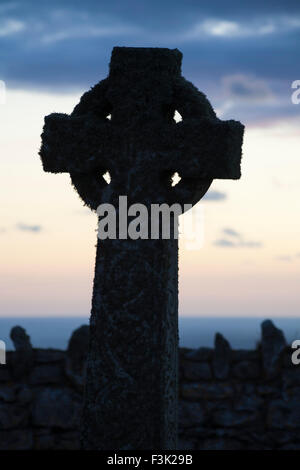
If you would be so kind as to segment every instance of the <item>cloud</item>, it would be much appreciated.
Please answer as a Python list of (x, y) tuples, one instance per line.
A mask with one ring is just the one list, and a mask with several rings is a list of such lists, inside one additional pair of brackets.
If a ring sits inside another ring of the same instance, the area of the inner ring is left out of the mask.
[(219, 239), (214, 242), (214, 245), (222, 247), (235, 247), (236, 245), (236, 243), (232, 241), (225, 239)]
[(283, 262), (291, 262), (298, 258), (300, 258), (300, 253), (295, 253), (297, 254), (287, 255), (282, 255), (275, 257), (275, 260)]
[(252, 248), (259, 248), (263, 246), (264, 245), (260, 242), (256, 241), (241, 241), (239, 245), (237, 246)]
[(203, 198), (203, 200), (218, 201), (226, 199), (227, 197), (226, 193), (219, 191), (215, 190), (211, 190), (207, 192)]
[(40, 225), (30, 225), (22, 223), (20, 223), (16, 226), (19, 231), (23, 231), (28, 232), (38, 233), (42, 230), (42, 226)]
[(266, 113), (270, 114), (270, 107), (274, 110), (274, 106), (281, 107), (280, 99), (272, 92), (269, 82), (253, 75), (239, 74), (233, 74), (231, 75), (225, 76), (221, 79), (223, 98), (222, 103), (218, 109), (218, 115), (224, 117), (228, 112), (232, 113), (234, 108), (238, 109), (239, 115), (245, 109), (249, 115), (249, 110), (254, 109), (255, 114), (268, 112)]
[(225, 247), (236, 248), (240, 247), (249, 248), (258, 248), (262, 247), (262, 243), (257, 241), (245, 240), (243, 236), (238, 232), (235, 230), (231, 228), (225, 228), (221, 231), (226, 237), (218, 239), (214, 242), (214, 245), (221, 247)]
[(240, 240), (238, 241), (234, 241), (230, 240), (223, 238), (225, 239), (219, 239), (214, 242), (214, 245), (221, 247), (231, 247), (238, 248), (236, 247), (253, 248), (258, 248), (262, 247), (262, 243), (261, 242), (247, 241)]
[(225, 18), (209, 18), (196, 23), (192, 28), (183, 35), (182, 39), (187, 40), (203, 40), (203, 36), (208, 36), (231, 39), (232, 38), (241, 38), (263, 36), (276, 34), (300, 29), (300, 16), (293, 17), (291, 16), (277, 16), (272, 17), (264, 16), (258, 18), (239, 20), (229, 20)]
[(279, 261), (286, 262), (290, 262), (292, 261), (292, 257), (287, 255), (281, 255), (283, 256), (279, 256), (274, 259), (277, 259)]
[[(233, 115), (237, 114), (242, 122), (247, 124), (250, 122), (264, 122), (268, 119), (273, 122), (277, 119), (284, 119), (299, 115), (299, 111), (297, 106), (291, 106), (290, 101), (291, 91), (291, 80), (284, 80), (279, 76), (281, 72), (279, 70), (274, 77), (268, 78), (259, 77), (253, 74), (237, 73), (225, 75), (221, 78), (221, 82), (219, 100), (216, 107), (218, 116), (224, 119), (230, 119)], [(266, 70), (261, 72), (266, 75)]]
[(224, 228), (223, 231), (224, 234), (231, 236), (240, 238), (241, 236), (238, 232), (230, 228)]
[(13, 35), (22, 31), (26, 28), (24, 22), (14, 19), (7, 19), (1, 22), (0, 23), (0, 37), (4, 37)]
[(105, 20), (103, 25), (99, 19), (94, 25), (91, 19), (82, 25), (82, 21), (78, 22), (76, 18), (73, 24), (69, 25), (66, 27), (62, 27), (55, 31), (42, 34), (41, 41), (46, 44), (56, 43), (67, 40), (76, 39), (103, 38), (116, 37), (124, 35), (131, 36), (139, 32), (139, 28), (129, 25), (123, 24), (117, 21), (112, 20), (107, 25)]
[(260, 79), (253, 76), (241, 74), (234, 74), (230, 76), (223, 77), (223, 84), (225, 91), (229, 98), (241, 100), (249, 102), (256, 105), (258, 101), (260, 103), (270, 102), (274, 101), (274, 96), (269, 86), (265, 80)]

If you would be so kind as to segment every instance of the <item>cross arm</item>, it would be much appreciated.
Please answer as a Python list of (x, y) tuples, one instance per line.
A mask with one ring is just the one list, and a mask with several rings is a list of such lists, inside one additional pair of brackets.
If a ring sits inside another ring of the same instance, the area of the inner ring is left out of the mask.
[(200, 118), (202, 119), (188, 119), (177, 124), (176, 129), (176, 137), (175, 139), (178, 157), (176, 163), (176, 167), (182, 177), (224, 179), (239, 179), (241, 175), (240, 166), (241, 160), (244, 126), (237, 121), (232, 120), (226, 121), (222, 121), (218, 119)]
[(216, 178), (237, 179), (241, 176), (240, 168), (244, 127), (241, 123), (232, 120), (224, 121), (218, 119), (207, 97), (190, 82), (181, 76), (174, 81), (174, 91), (173, 106), (182, 115), (182, 121), (176, 125), (175, 134), (172, 139), (173, 143), (173, 151), (177, 156), (172, 163), (181, 176), (188, 178), (212, 179)]
[(42, 135), (42, 145), (39, 153), (42, 160), (44, 171), (56, 173), (78, 171), (86, 172), (101, 167), (105, 168), (107, 164), (105, 153), (109, 136), (109, 123), (94, 119), (88, 116), (70, 116), (66, 114), (54, 113), (45, 117), (45, 123)]

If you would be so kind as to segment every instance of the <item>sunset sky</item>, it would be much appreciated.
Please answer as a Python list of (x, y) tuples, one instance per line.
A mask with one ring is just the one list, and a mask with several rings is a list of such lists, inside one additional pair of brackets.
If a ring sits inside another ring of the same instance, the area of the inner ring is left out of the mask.
[(183, 75), (207, 95), (220, 118), (240, 120), (246, 127), (243, 152), (241, 181), (215, 180), (206, 198), (201, 203), (204, 213), (204, 243), (201, 249), (194, 251), (188, 250), (183, 239), (180, 248), (180, 316), (298, 316), (300, 303), (300, 106), (291, 102), (291, 83), (300, 78), (299, 60), (300, 44), (300, 5), (298, 1), (253, 1), (246, 4), (234, 0), (209, 2), (189, 1), (101, 1), (5, 2), (0, 1), (0, 79), (6, 84), (6, 101), (0, 105), (1, 205), (0, 236), (1, 255), (0, 274), (1, 279), (0, 316), (89, 316), (95, 252), (97, 217), (84, 206), (71, 186), (69, 175), (44, 174), (38, 153), (44, 116), (52, 112), (71, 112), (83, 92), (107, 75), (111, 51), (114, 46), (176, 47), (183, 52)]

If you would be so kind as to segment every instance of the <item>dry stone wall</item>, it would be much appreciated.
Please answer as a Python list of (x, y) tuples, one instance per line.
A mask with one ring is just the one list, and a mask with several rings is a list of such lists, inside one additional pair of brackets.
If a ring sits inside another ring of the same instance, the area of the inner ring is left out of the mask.
[[(287, 344), (281, 331), (268, 320), (262, 323), (262, 339), (256, 350), (232, 350), (227, 340), (220, 334), (216, 334), (214, 348), (180, 349), (179, 443), (181, 449), (204, 449), (211, 450), (234, 449), (238, 450), (257, 449), (300, 449), (300, 366), (294, 365), (291, 360), (292, 350)], [(79, 449), (78, 425), (80, 416), (88, 339), (88, 326), (83, 326), (72, 334), (67, 351), (32, 348), (26, 332), (21, 328), (13, 329), (11, 335), (17, 351), (7, 352), (7, 365), (0, 365), (0, 449)]]

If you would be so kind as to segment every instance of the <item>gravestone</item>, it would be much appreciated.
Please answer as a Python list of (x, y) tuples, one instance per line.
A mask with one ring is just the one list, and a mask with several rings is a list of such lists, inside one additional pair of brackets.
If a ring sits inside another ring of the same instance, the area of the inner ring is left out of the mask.
[[(44, 170), (55, 173), (68, 172), (74, 186), (86, 205), (95, 211), (100, 204), (112, 204), (120, 215), (119, 196), (127, 196), (128, 206), (136, 203), (143, 204), (148, 208), (154, 204), (196, 204), (206, 192), (215, 178), (239, 179), (243, 128), (240, 122), (219, 120), (205, 96), (181, 76), (182, 54), (176, 49), (115, 47), (112, 53), (109, 75), (85, 94), (70, 115), (55, 113), (46, 117), (40, 153)], [(177, 393), (178, 305), (178, 244), (171, 216), (169, 239), (163, 239), (161, 232), (158, 239), (127, 239), (117, 220), (118, 238), (98, 240), (90, 328), (90, 337), (82, 428), (82, 444), (84, 449), (177, 449)], [(181, 178), (177, 185), (171, 186), (172, 176), (177, 171)], [(177, 125), (173, 118), (176, 109), (183, 118)], [(102, 177), (108, 171), (111, 178), (110, 184)]]
[(15, 352), (11, 360), (11, 365), (10, 365), (12, 374), (15, 379), (22, 380), (30, 373), (33, 367), (34, 357), (34, 352), (31, 343), (30, 338), (27, 334), (25, 329), (20, 326), (16, 326), (11, 329), (10, 336), (11, 339), (15, 348)]

